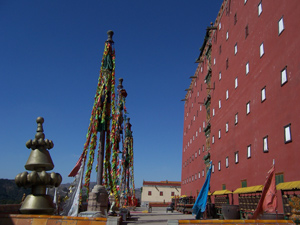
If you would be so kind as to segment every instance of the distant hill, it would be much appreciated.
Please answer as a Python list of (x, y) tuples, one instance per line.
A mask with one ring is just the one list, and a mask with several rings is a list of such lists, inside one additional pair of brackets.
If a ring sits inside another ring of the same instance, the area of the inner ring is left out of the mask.
[[(20, 204), (22, 199), (24, 192), (26, 196), (31, 193), (31, 188), (26, 188), (19, 187), (16, 185), (14, 180), (6, 179), (0, 179), (0, 204)], [(66, 183), (68, 184), (61, 184), (58, 188), (57, 195), (63, 198), (66, 196), (69, 191), (70, 183)], [(54, 188), (49, 188), (48, 191), (48, 195), (53, 196), (54, 194)], [(91, 182), (91, 187), (94, 187), (95, 183), (96, 182)], [(86, 194), (85, 190), (83, 190), (83, 194)]]
[(136, 188), (135, 191), (135, 197), (140, 200), (141, 200), (141, 188)]
[[(21, 203), (22, 198), (24, 193), (27, 195), (32, 193), (30, 188), (24, 189), (26, 188), (21, 188), (16, 185), (14, 180), (4, 179), (0, 179), (0, 204), (16, 204)], [(67, 194), (69, 191), (70, 183), (65, 183), (67, 184), (62, 184), (58, 187), (57, 194), (59, 196), (63, 199)], [(141, 197), (140, 188), (136, 188), (136, 198), (140, 199)], [(55, 189), (53, 188), (49, 188), (48, 191), (48, 195), (53, 196), (54, 194)], [(90, 185), (90, 189), (91, 191), (96, 183), (91, 181)], [(86, 196), (84, 196), (86, 192), (85, 187), (82, 193), (83, 193), (83, 197), (86, 198)]]
[(31, 190), (30, 189), (20, 188), (16, 185), (14, 180), (2, 179), (0, 179), (0, 204), (16, 204), (21, 203), (22, 198), (24, 193), (27, 195), (30, 194)]

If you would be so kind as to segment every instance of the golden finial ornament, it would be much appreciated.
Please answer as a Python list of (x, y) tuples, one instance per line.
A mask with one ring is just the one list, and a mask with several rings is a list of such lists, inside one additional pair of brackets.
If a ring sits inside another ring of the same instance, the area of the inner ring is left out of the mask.
[(26, 214), (53, 214), (55, 211), (55, 206), (53, 203), (52, 198), (48, 195), (46, 195), (46, 188), (53, 187), (53, 186), (58, 187), (63, 179), (60, 174), (55, 172), (49, 173), (45, 172), (53, 169), (54, 165), (48, 150), (54, 147), (53, 141), (46, 139), (43, 128), (44, 118), (38, 117), (36, 121), (37, 123), (37, 131), (34, 139), (26, 142), (26, 148), (32, 149), (29, 157), (25, 165), (25, 169), (33, 172), (30, 173), (25, 172), (18, 174), (15, 178), (15, 182), (19, 187), (32, 188), (32, 194), (26, 196), (25, 200), (24, 200), (20, 209), (20, 212)]

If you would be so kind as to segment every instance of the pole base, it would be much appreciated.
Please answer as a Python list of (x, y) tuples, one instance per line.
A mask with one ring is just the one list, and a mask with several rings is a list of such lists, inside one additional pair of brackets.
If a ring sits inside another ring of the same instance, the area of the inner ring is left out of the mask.
[(107, 191), (104, 186), (100, 185), (95, 185), (93, 189), (89, 194), (88, 202), (88, 206), (87, 211), (93, 211), (100, 212), (102, 215), (107, 216), (108, 202), (108, 195)]

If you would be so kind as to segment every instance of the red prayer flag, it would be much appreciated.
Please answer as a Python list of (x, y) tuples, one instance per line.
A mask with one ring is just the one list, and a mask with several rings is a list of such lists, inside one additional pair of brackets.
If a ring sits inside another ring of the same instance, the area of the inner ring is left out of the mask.
[(77, 174), (81, 166), (81, 165), (83, 158), (83, 152), (82, 154), (77, 162), (75, 166), (68, 176), (69, 177), (75, 177)]
[(257, 218), (259, 214), (261, 214), (265, 212), (268, 213), (272, 213), (276, 212), (277, 206), (276, 186), (275, 179), (275, 167), (273, 164), (272, 167), (269, 171), (268, 174), (262, 193), (260, 200), (255, 211), (253, 215), (253, 219), (255, 219)]

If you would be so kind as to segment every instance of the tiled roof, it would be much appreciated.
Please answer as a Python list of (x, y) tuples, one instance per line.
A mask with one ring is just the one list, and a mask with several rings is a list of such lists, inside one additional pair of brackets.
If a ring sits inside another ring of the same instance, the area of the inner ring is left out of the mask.
[(168, 186), (181, 187), (181, 182), (175, 181), (143, 181), (143, 186), (149, 185), (152, 186)]

